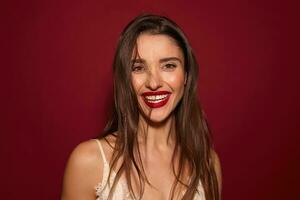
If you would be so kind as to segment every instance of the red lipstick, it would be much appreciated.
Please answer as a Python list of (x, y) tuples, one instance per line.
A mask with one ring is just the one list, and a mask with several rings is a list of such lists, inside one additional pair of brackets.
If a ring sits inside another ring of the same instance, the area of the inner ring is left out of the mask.
[(158, 108), (163, 106), (168, 102), (171, 92), (165, 91), (148, 91), (150, 92), (145, 92), (142, 94), (145, 104), (152, 108)]

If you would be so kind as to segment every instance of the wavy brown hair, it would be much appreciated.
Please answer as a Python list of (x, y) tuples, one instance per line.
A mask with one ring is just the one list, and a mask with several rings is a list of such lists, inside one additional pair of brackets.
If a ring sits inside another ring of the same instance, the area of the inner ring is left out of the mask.
[[(110, 162), (110, 167), (118, 172), (115, 179), (111, 187), (110, 198), (120, 177), (124, 173), (131, 196), (136, 199), (142, 197), (144, 191), (145, 183), (150, 184), (144, 171), (142, 163), (137, 139), (139, 116), (138, 102), (131, 81), (131, 68), (132, 64), (131, 59), (135, 52), (136, 42), (139, 35), (144, 33), (153, 34), (162, 34), (173, 38), (181, 49), (184, 55), (184, 69), (187, 75), (187, 80), (182, 98), (174, 110), (175, 122), (175, 146), (172, 159), (173, 172), (176, 178), (173, 184), (171, 200), (173, 199), (175, 188), (180, 184), (187, 188), (182, 199), (187, 200), (191, 200), (197, 191), (197, 187), (200, 180), (204, 189), (206, 200), (218, 200), (220, 196), (218, 189), (218, 185), (212, 157), (212, 144), (210, 132), (203, 112), (197, 97), (198, 65), (191, 47), (186, 37), (183, 32), (175, 22), (163, 16), (148, 14), (143, 14), (132, 20), (125, 28), (120, 36), (113, 64), (114, 94), (114, 103), (112, 115), (103, 132), (99, 137), (106, 139), (106, 136), (111, 135), (115, 136), (115, 141), (112, 158)], [(138, 195), (133, 191), (132, 176), (134, 169), (138, 175)], [(184, 169), (189, 169), (190, 182), (183, 183)], [(178, 166), (175, 168), (175, 156), (178, 156)], [(116, 170), (116, 163), (121, 159), (121, 165)]]

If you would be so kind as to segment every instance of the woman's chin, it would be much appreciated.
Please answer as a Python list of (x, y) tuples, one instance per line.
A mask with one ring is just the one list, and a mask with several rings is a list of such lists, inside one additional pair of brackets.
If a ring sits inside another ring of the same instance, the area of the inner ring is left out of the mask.
[(150, 126), (158, 126), (164, 124), (170, 117), (170, 115), (155, 115), (153, 112), (150, 117), (145, 115), (144, 113), (143, 116), (143, 117)]

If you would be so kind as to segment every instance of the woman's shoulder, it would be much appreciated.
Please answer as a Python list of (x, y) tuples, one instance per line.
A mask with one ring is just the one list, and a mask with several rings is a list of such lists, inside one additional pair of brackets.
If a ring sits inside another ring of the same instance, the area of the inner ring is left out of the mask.
[(71, 165), (71, 166), (77, 168), (75, 169), (80, 169), (85, 168), (83, 169), (92, 168), (98, 166), (101, 161), (101, 159), (99, 159), (99, 151), (97, 146), (96, 139), (92, 139), (82, 142), (75, 147), (71, 153), (68, 160), (67, 167)]
[[(92, 139), (85, 141), (82, 142), (75, 147), (70, 155), (68, 162), (68, 166), (70, 164), (76, 168), (81, 169), (94, 169), (98, 170), (103, 164), (104, 159), (103, 156), (107, 157), (111, 157), (112, 152), (114, 145), (114, 138), (110, 136), (106, 136), (105, 138), (97, 139)], [(102, 155), (101, 148), (103, 151), (104, 155)]]
[[(106, 143), (107, 139), (94, 139), (90, 139), (79, 144), (74, 148), (70, 155), (66, 166), (63, 183), (62, 199), (86, 199), (89, 195), (91, 199), (95, 199), (94, 190), (94, 186), (102, 180), (103, 164), (103, 158), (101, 154), (100, 145), (103, 149), (107, 157), (111, 154), (110, 146)], [(109, 139), (112, 144), (113, 140), (109, 137)], [(101, 144), (97, 144), (97, 140)]]
[(83, 165), (83, 167), (94, 167), (99, 165), (99, 163), (103, 163), (103, 159), (101, 153), (101, 148), (103, 149), (105, 156), (111, 157), (110, 156), (114, 147), (115, 139), (113, 136), (109, 135), (104, 138), (96, 139), (92, 139), (82, 142), (75, 147), (71, 154), (68, 162), (70, 162), (75, 165)]

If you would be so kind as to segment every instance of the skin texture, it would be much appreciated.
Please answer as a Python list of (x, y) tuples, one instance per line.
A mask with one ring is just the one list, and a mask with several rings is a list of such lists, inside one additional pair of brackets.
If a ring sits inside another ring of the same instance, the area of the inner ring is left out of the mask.
[[(186, 79), (183, 63), (184, 63), (183, 53), (172, 38), (164, 35), (159, 35), (141, 34), (137, 40), (137, 49), (138, 55), (134, 58), (137, 62), (133, 65), (132, 72), (132, 85), (138, 98), (140, 113), (139, 130), (143, 130), (147, 126), (147, 137), (139, 131), (138, 139), (141, 156), (146, 175), (152, 186), (146, 183), (143, 200), (154, 199), (161, 200), (165, 200), (169, 199), (169, 195), (174, 178), (171, 166), (171, 159), (175, 144), (175, 138), (173, 133), (169, 138), (169, 132), (173, 127), (172, 123), (174, 117), (172, 112), (182, 97)], [(78, 200), (80, 199), (91, 200), (96, 198), (95, 193), (94, 186), (102, 180), (103, 162), (96, 141), (90, 140), (80, 144), (75, 148), (70, 157), (65, 171), (62, 194), (62, 200)], [(141, 94), (147, 91), (160, 91), (162, 90), (171, 92), (171, 96), (167, 104), (160, 108), (153, 108), (150, 114), (150, 109), (143, 100)], [(217, 175), (220, 191), (221, 189), (221, 173), (220, 162), (217, 155), (214, 151), (212, 156)], [(103, 139), (101, 142), (107, 159), (110, 160), (113, 150)], [(114, 138), (108, 135), (109, 142), (114, 146)], [(175, 59), (162, 62), (162, 59), (171, 57)], [(137, 189), (134, 183), (133, 190)], [(117, 164), (117, 167), (121, 165)]]
[[(96, 199), (94, 187), (102, 180), (103, 166), (103, 161), (100, 155), (100, 152), (97, 145), (95, 141), (91, 140), (80, 143), (75, 149), (74, 149), (70, 156), (66, 167), (63, 181), (63, 185), (61, 197), (61, 200), (94, 200)], [(222, 183), (220, 162), (217, 154), (213, 152), (214, 164), (216, 171), (219, 185), (219, 189), (221, 192)], [(112, 153), (112, 149), (105, 141), (101, 140), (102, 145), (105, 153), (108, 160), (110, 160)], [(114, 144), (114, 138), (109, 138), (111, 144)], [(155, 197), (155, 199), (162, 199), (167, 200), (162, 197), (158, 198)], [(161, 176), (159, 180), (164, 180)], [(156, 152), (153, 156), (157, 156)]]
[[(184, 63), (184, 57), (182, 52), (173, 39), (165, 35), (159, 35), (143, 34), (138, 37), (137, 43), (138, 57), (135, 59), (139, 61), (133, 65), (132, 78), (132, 84), (136, 92), (141, 111), (148, 117), (151, 109), (151, 108), (146, 105), (141, 94), (147, 91), (168, 91), (172, 93), (167, 104), (162, 107), (152, 109), (150, 121), (156, 122), (160, 122), (166, 119), (174, 109), (177, 104), (182, 97), (184, 89), (185, 75), (183, 63)], [(166, 59), (171, 58), (173, 59), (166, 60)]]

